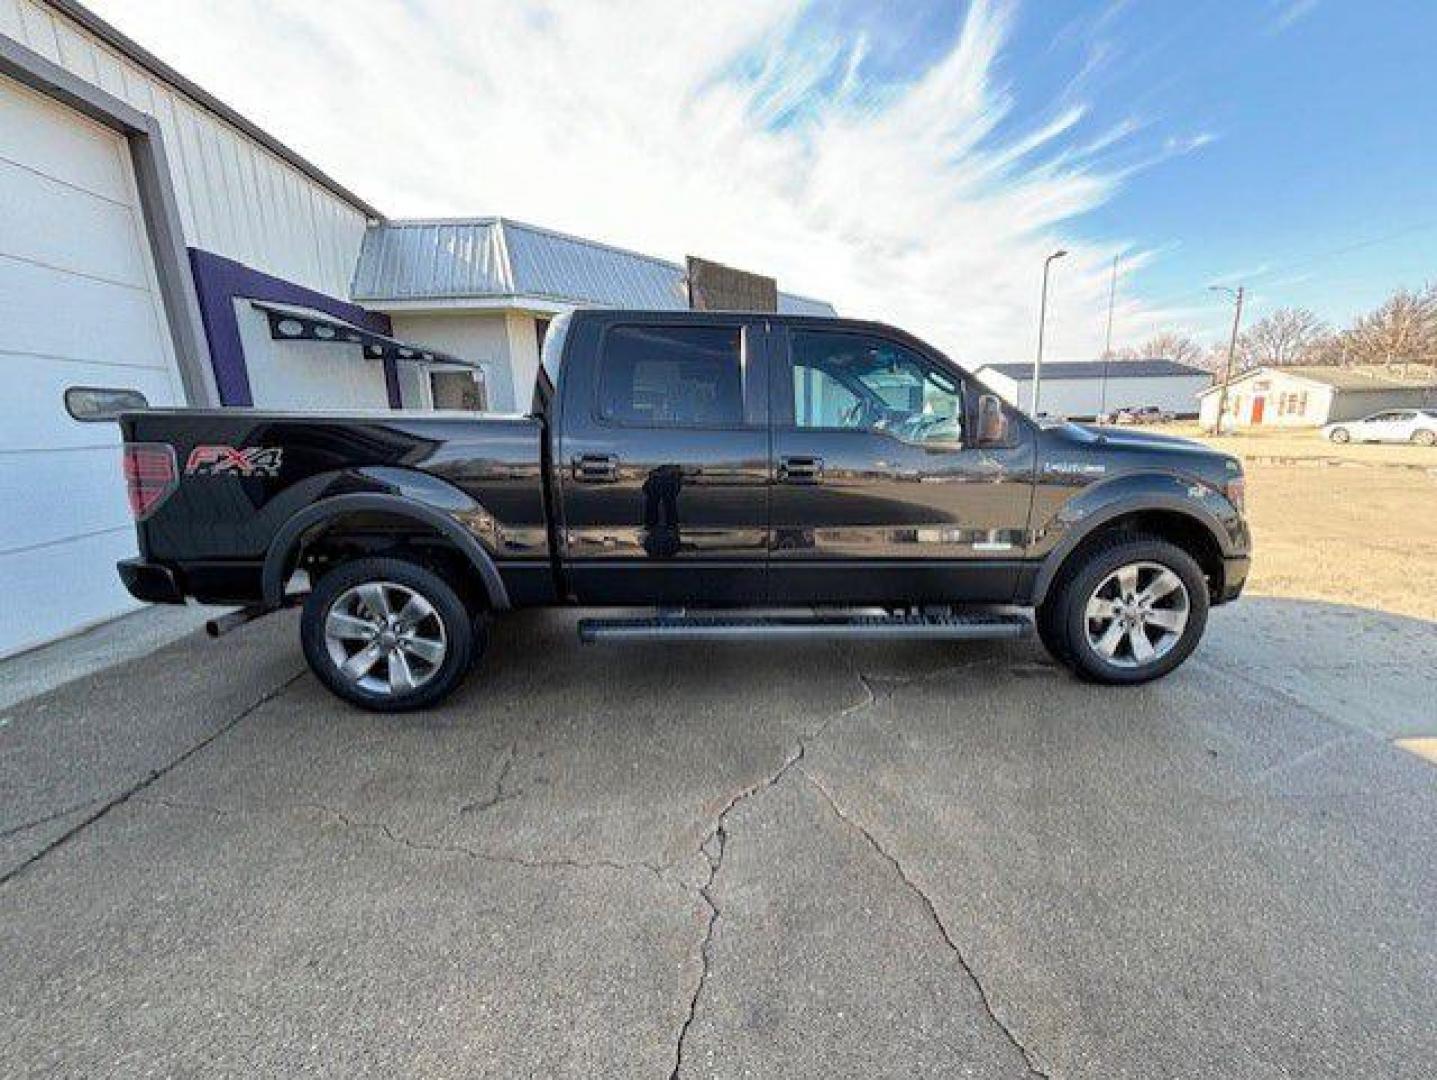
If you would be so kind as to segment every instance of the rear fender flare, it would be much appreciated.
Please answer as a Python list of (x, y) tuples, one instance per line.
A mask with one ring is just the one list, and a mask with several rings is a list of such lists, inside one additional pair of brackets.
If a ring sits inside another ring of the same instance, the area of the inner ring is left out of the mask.
[(511, 606), (503, 581), (491, 556), (474, 535), (443, 511), (411, 498), (381, 493), (354, 493), (328, 497), (295, 514), (277, 532), (269, 547), (263, 565), (262, 582), (264, 603), (271, 608), (282, 606), (286, 571), (304, 533), (315, 526), (349, 513), (368, 511), (380, 511), (409, 518), (441, 534), (452, 543), (478, 574), (493, 610), (506, 610)]

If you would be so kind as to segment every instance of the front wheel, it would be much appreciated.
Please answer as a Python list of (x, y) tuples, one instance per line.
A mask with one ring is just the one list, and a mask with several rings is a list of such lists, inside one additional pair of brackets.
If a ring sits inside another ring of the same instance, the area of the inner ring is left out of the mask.
[(368, 711), (402, 713), (438, 703), (458, 685), (473, 664), (476, 645), (475, 620), (451, 585), (435, 572), (407, 560), (375, 556), (346, 563), (322, 577), (303, 606), (301, 638), (305, 658), (317, 677), (337, 696)]
[(1430, 447), (1437, 445), (1437, 432), (1430, 429), (1422, 429), (1414, 433), (1412, 437), (1412, 441), (1419, 445)]
[(1330, 441), (1339, 444), (1345, 444), (1349, 442), (1351, 438), (1349, 431), (1347, 429), (1339, 427), (1332, 430), (1329, 435)]
[(1048, 624), (1058, 646), (1049, 645), (1050, 651), (1085, 680), (1107, 684), (1139, 684), (1166, 675), (1183, 663), (1196, 647), (1205, 628), (1209, 605), (1208, 587), (1198, 563), (1181, 547), (1154, 537), (1122, 535), (1096, 547), (1056, 587), (1056, 595), (1048, 597)]

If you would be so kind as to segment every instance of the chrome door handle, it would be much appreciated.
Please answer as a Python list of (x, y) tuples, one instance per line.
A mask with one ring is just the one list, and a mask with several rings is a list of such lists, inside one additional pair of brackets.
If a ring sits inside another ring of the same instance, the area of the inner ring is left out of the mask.
[(603, 483), (617, 480), (619, 471), (619, 457), (611, 454), (587, 454), (574, 457), (572, 461), (572, 472), (574, 481), (584, 483)]
[(821, 482), (823, 473), (823, 458), (808, 456), (788, 456), (780, 459), (778, 470), (778, 478), (781, 482), (797, 484), (816, 484)]

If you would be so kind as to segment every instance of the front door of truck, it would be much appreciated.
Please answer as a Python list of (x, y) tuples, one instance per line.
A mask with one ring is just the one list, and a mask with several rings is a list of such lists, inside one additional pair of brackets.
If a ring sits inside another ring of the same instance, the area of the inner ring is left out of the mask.
[(596, 362), (573, 366), (564, 378), (562, 432), (556, 464), (561, 476), (563, 552), (570, 589), (582, 604), (730, 606), (755, 603), (764, 599), (768, 532), (769, 435), (767, 426), (768, 386), (763, 319), (717, 314), (702, 318), (589, 319), (574, 329), (587, 337), (570, 345), (575, 355), (594, 356)]
[(776, 330), (771, 400), (775, 472), (771, 509), (770, 591), (775, 603), (941, 603), (955, 601), (1008, 601), (1013, 594), (1025, 545), (1032, 490), (1033, 446), (1029, 425), (1012, 423), (1010, 446), (977, 448), (971, 436), (980, 386), (957, 368), (909, 343), (872, 333), (793, 326)]

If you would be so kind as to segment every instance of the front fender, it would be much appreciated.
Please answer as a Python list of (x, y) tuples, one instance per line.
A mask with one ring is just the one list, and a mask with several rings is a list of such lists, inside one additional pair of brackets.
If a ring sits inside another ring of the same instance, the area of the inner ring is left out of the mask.
[(1221, 491), (1197, 479), (1155, 472), (1127, 474), (1095, 484), (1061, 505), (1049, 520), (1036, 526), (1030, 551), (1043, 559), (1032, 589), (1032, 604), (1040, 604), (1066, 558), (1087, 538), (1117, 518), (1144, 512), (1165, 512), (1179, 515), (1200, 526), (1213, 541), (1224, 559), (1245, 558), (1249, 552), (1248, 532), (1241, 514)]

